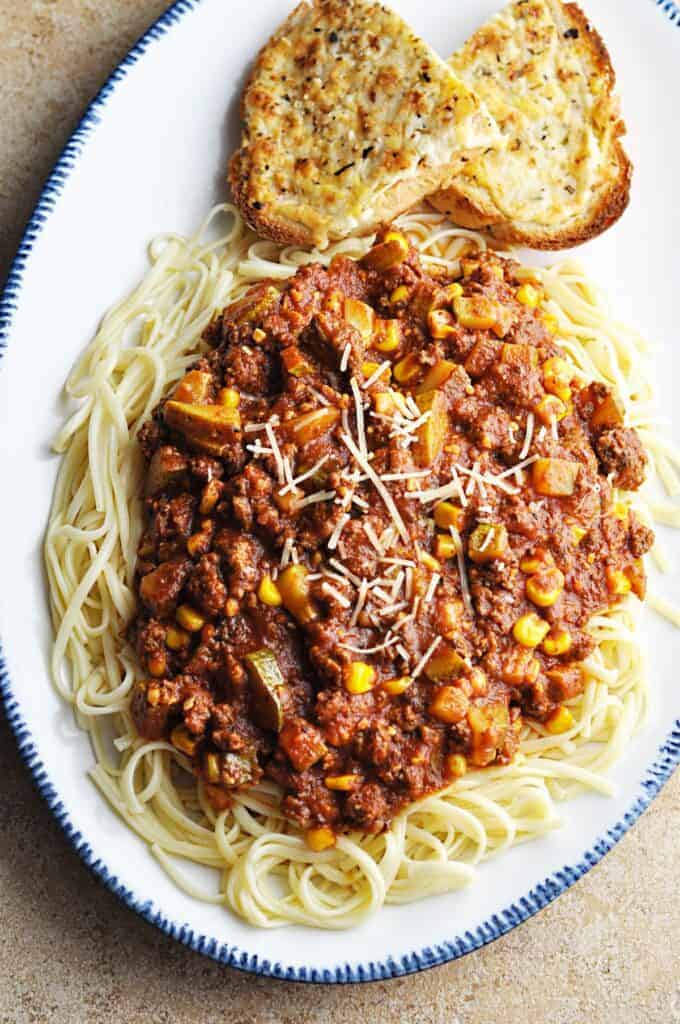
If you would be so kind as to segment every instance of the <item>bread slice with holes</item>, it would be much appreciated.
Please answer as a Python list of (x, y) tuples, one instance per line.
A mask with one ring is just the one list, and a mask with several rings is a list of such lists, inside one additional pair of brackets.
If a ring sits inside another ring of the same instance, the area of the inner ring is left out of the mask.
[(353, 233), (366, 234), (439, 188), (461, 164), (460, 160), (498, 142), (500, 133), (472, 90), (391, 9), (369, 0), (316, 0), (300, 3), (260, 52), (242, 97), (242, 141), (230, 164), (230, 182), (236, 202), (249, 223), (262, 235), (278, 242), (324, 247)]
[(603, 41), (577, 5), (556, 0), (513, 0), (495, 17), (478, 30), (449, 61), (454, 71), (486, 104), (505, 137), (506, 149), (484, 153), (467, 163), (463, 172), (455, 176), (449, 186), (431, 197), (431, 204), (465, 227), (488, 229), (495, 238), (540, 249), (557, 249), (577, 245), (603, 232), (621, 216), (629, 200), (632, 166), (619, 140), (625, 129), (614, 93), (615, 73)]

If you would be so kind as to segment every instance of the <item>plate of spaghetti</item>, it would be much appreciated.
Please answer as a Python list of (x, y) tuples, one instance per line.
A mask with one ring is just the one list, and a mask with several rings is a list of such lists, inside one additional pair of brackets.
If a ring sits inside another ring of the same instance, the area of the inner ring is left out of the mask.
[[(5, 551), (0, 599), (3, 695), (18, 742), (37, 783), (86, 863), (136, 911), (200, 952), (255, 973), (312, 981), (356, 981), (401, 975), (456, 958), (509, 930), (553, 899), (598, 861), (643, 811), (680, 759), (680, 728), (672, 658), (679, 622), (680, 453), (673, 443), (678, 208), (672, 197), (680, 147), (660, 126), (672, 123), (678, 84), (674, 6), (639, 0), (623, 16), (609, 0), (594, 0), (588, 14), (557, 1), (418, 6), (413, 3), (264, 2), (246, 18), (246, 5), (180, 1), (144, 37), (94, 101), (45, 188), (2, 297), (2, 475), (13, 483), (1, 507)], [(655, 72), (639, 67), (642, 36)]]

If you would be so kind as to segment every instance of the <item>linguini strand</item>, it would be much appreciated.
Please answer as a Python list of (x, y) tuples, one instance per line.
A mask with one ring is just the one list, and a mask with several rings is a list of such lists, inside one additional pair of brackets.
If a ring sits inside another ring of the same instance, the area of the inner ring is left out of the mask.
[[(134, 610), (134, 566), (141, 525), (142, 461), (136, 445), (137, 432), (160, 400), (204, 349), (201, 334), (219, 311), (262, 278), (283, 282), (310, 261), (327, 265), (335, 255), (363, 256), (373, 239), (349, 238), (320, 253), (258, 240), (231, 205), (216, 206), (195, 236), (163, 235), (149, 245), (150, 270), (136, 288), (104, 316), (98, 332), (69, 375), (65, 392), (76, 404), (53, 444), (62, 457), (44, 549), (55, 638), (51, 664), (54, 683), (90, 736), (96, 761), (89, 775), (118, 815), (145, 841), (167, 875), (192, 898), (224, 905), (252, 924), (266, 928), (295, 923), (334, 929), (352, 927), (386, 903), (398, 904), (469, 885), (479, 877), (479, 866), (509, 847), (542, 836), (561, 825), (556, 802), (588, 789), (608, 796), (614, 789), (606, 774), (646, 717), (647, 693), (642, 655), (636, 631), (637, 609), (631, 600), (593, 618), (588, 626), (598, 646), (587, 661), (584, 691), (567, 703), (575, 722), (568, 732), (553, 736), (539, 723), (523, 722), (519, 752), (512, 764), (471, 771), (452, 785), (405, 808), (382, 835), (342, 834), (333, 849), (313, 853), (297, 828), (281, 814), (278, 788), (268, 780), (235, 795), (232, 807), (219, 813), (207, 802), (203, 784), (191, 775), (189, 762), (166, 741), (146, 741), (137, 736), (128, 704), (138, 665), (123, 631)], [(679, 510), (657, 496), (660, 488), (673, 498), (680, 490), (680, 452), (656, 433), (647, 363), (648, 345), (632, 331), (610, 319), (601, 298), (573, 259), (551, 268), (519, 268), (518, 276), (541, 287), (543, 311), (556, 319), (558, 340), (580, 375), (617, 386), (627, 423), (639, 425), (654, 475), (646, 498), (634, 499), (644, 519), (680, 526)], [(481, 233), (453, 227), (445, 217), (428, 209), (409, 212), (396, 222), (422, 252), (423, 263), (460, 273), (460, 258), (488, 247)], [(215, 870), (215, 886), (198, 885), (183, 866), (193, 863)], [(649, 603), (680, 626), (680, 612), (656, 595)], [(384, 558), (398, 532), (394, 528), (391, 541), (373, 536), (372, 543)]]

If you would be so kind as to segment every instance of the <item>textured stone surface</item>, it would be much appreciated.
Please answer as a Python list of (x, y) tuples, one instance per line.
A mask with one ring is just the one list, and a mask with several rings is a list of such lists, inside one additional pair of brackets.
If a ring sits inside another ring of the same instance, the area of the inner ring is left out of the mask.
[[(680, 846), (680, 774), (674, 778), (643, 819), (604, 862), (544, 912), (489, 947), (457, 963), (399, 981), (347, 988), (315, 988), (256, 979), (224, 969), (183, 949), (137, 918), (89, 876), (65, 841), (24, 771), (6, 723), (0, 720), (0, 1024), (60, 1024), (68, 1022), (210, 1024), (227, 1020), (232, 1024), (301, 1024), (409, 1022), (427, 1024), (543, 1024), (606, 1024), (644, 1021), (680, 1024), (680, 900), (677, 893)], [(0, 0), (0, 281), (44, 179), (91, 95), (141, 32), (166, 6), (158, 0)]]

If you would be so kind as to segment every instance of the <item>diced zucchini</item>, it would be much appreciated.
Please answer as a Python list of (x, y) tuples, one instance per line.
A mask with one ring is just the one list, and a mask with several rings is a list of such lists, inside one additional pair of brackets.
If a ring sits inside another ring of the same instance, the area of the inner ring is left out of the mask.
[(181, 481), (188, 468), (188, 462), (184, 455), (171, 446), (162, 446), (156, 450), (150, 461), (146, 481), (146, 496), (152, 496), (160, 493), (173, 484)]
[(418, 395), (416, 400), (421, 413), (430, 412), (428, 418), (418, 429), (418, 437), (415, 447), (416, 458), (422, 466), (431, 466), (442, 452), (449, 428), (449, 420), (445, 396), (441, 391), (433, 390)]
[(246, 655), (245, 660), (251, 684), (251, 706), (254, 720), (263, 728), (279, 732), (283, 724), (283, 713), (278, 690), (285, 683), (276, 656), (269, 650), (263, 647)]
[(432, 654), (423, 671), (427, 677), (436, 682), (443, 682), (458, 677), (465, 667), (465, 661), (454, 648), (447, 645), (440, 644), (438, 649)]
[(441, 359), (429, 370), (416, 390), (417, 394), (425, 393), (431, 390), (439, 388), (447, 381), (456, 368), (456, 364), (449, 360), (445, 359)]
[(535, 489), (539, 494), (550, 496), (571, 496), (574, 492), (576, 480), (580, 469), (580, 463), (558, 458), (539, 458), (532, 466), (532, 482)]
[(238, 324), (247, 323), (253, 323), (263, 318), (279, 299), (279, 291), (274, 285), (263, 283), (254, 286), (241, 298), (226, 308), (223, 314), (224, 319)]
[(288, 421), (284, 425), (294, 441), (299, 445), (303, 445), (321, 436), (337, 423), (340, 417), (340, 412), (338, 408), (330, 406), (317, 409)]
[(206, 403), (213, 383), (213, 377), (209, 372), (193, 370), (187, 373), (178, 383), (173, 391), (172, 396), (175, 401), (192, 404)]
[(468, 556), (474, 563), (481, 564), (497, 558), (502, 558), (508, 550), (508, 537), (507, 530), (504, 524), (479, 523), (475, 528), (468, 539)]
[(296, 345), (291, 345), (281, 350), (281, 360), (286, 371), (290, 376), (301, 377), (311, 373), (312, 367), (309, 361)]
[(455, 297), (453, 301), (453, 308), (458, 321), (462, 327), (473, 330), (482, 330), (491, 329), (499, 337), (504, 337), (508, 332), (512, 324), (514, 316), (511, 310), (499, 302), (487, 298), (481, 295)]
[(165, 404), (164, 415), (167, 424), (184, 435), (196, 448), (206, 453), (219, 456), (224, 454), (233, 438), (234, 431), (240, 429), (240, 415), (238, 409), (231, 409), (221, 405), (199, 405), (170, 400)]
[(619, 426), (623, 424), (624, 420), (622, 408), (613, 393), (609, 393), (597, 407), (592, 414), (590, 422), (592, 427), (599, 428), (611, 428)]

